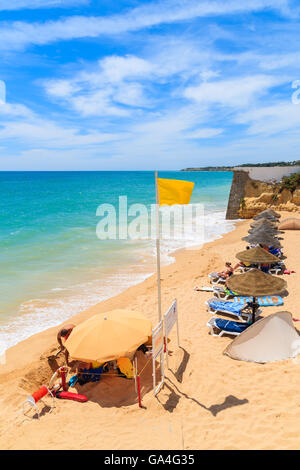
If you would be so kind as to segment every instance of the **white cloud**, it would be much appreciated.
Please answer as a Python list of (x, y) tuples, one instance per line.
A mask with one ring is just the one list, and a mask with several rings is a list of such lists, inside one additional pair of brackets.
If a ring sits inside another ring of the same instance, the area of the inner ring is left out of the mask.
[(224, 106), (241, 107), (249, 104), (254, 98), (263, 94), (270, 88), (280, 83), (282, 81), (275, 77), (263, 75), (255, 75), (244, 77), (203, 83), (198, 86), (191, 86), (186, 88), (184, 92), (184, 96), (199, 103), (219, 104)]
[(282, 102), (275, 105), (262, 107), (245, 112), (238, 115), (235, 120), (238, 123), (248, 125), (247, 133), (253, 135), (278, 135), (283, 132), (293, 133), (294, 132), (299, 132), (300, 128), (300, 105), (296, 105), (288, 102)]
[(189, 139), (202, 139), (211, 138), (221, 134), (225, 131), (224, 130), (219, 128), (201, 128), (185, 134), (185, 137)]
[(44, 23), (37, 23), (15, 22), (3, 25), (0, 29), (0, 35), (1, 39), (0, 48), (4, 50), (19, 49), (32, 44), (41, 45), (60, 40), (68, 40), (78, 38), (98, 37), (102, 35), (110, 36), (160, 25), (189, 20), (200, 17), (207, 17), (261, 11), (267, 9), (277, 10), (284, 14), (290, 14), (289, 0), (249, 0), (245, 3), (238, 0), (217, 0), (213, 1), (185, 0), (166, 0), (137, 7), (123, 14), (101, 17), (94, 17), (74, 16), (54, 21), (48, 21)]
[(115, 134), (103, 133), (95, 131), (91, 131), (87, 133), (82, 133), (79, 129), (63, 127), (49, 120), (43, 119), (35, 116), (33, 119), (23, 119), (0, 122), (0, 138), (2, 142), (9, 140), (29, 145), (33, 148), (42, 145), (56, 149), (63, 148), (87, 147), (105, 143), (121, 138), (122, 134)]

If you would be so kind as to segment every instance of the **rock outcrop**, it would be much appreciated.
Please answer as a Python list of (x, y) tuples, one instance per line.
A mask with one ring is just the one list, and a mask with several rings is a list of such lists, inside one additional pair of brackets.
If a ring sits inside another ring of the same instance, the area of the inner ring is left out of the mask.
[(252, 218), (265, 209), (272, 208), (281, 211), (300, 212), (300, 188), (292, 192), (286, 189), (280, 190), (280, 182), (273, 183), (251, 179), (246, 171), (234, 171), (233, 179), (228, 203), (226, 219), (235, 219), (239, 218), (244, 219)]
[(240, 206), (238, 211), (239, 217), (243, 219), (252, 218), (262, 211), (269, 208), (273, 208), (274, 210), (296, 212), (300, 211), (300, 189), (295, 190), (293, 193), (285, 188), (279, 193), (279, 184), (268, 184), (263, 182), (255, 181), (249, 179), (246, 184), (243, 201), (240, 201)]

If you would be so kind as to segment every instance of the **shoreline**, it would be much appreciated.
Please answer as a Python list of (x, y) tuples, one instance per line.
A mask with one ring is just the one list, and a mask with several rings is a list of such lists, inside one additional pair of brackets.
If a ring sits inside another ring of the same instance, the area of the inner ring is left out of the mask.
[[(179, 250), (175, 252), (175, 262), (162, 268), (162, 309), (164, 313), (175, 297), (178, 301), (180, 346), (178, 350), (176, 340), (176, 331), (172, 331), (170, 347), (170, 370), (166, 370), (166, 381), (156, 400), (153, 396), (151, 370), (147, 370), (142, 380), (142, 397), (144, 410), (139, 409), (133, 384), (119, 377), (114, 382), (105, 377), (97, 384), (86, 384), (81, 391), (90, 400), (84, 404), (56, 399), (56, 409), (51, 413), (45, 412), (40, 420), (20, 421), (21, 403), (42, 384), (48, 382), (52, 372), (46, 357), (56, 351), (56, 327), (37, 334), (7, 350), (7, 364), (0, 366), (0, 397), (2, 422), (0, 426), (0, 448), (13, 449), (153, 449), (251, 449), (300, 448), (298, 405), (297, 398), (300, 385), (299, 366), (296, 361), (289, 360), (261, 365), (233, 360), (221, 354), (233, 338), (225, 337), (217, 338), (209, 335), (206, 323), (209, 318), (204, 302), (212, 295), (208, 292), (193, 292), (194, 285), (209, 285), (207, 274), (212, 271), (222, 269), (226, 260), (236, 263), (235, 254), (246, 246), (241, 239), (247, 232), (250, 220), (236, 222), (235, 229), (195, 250)], [(140, 284), (131, 287), (122, 293), (102, 302), (72, 318), (75, 324), (94, 314), (118, 308), (126, 308), (144, 313), (155, 325), (157, 321), (156, 278), (153, 274)], [(289, 296), (284, 299), (284, 307), (266, 307), (264, 315), (287, 309), (299, 320), (300, 294), (298, 290), (300, 266), (300, 249), (299, 231), (285, 232), (283, 243), (288, 269), (294, 269), (296, 274), (284, 277), (288, 283)], [(299, 322), (294, 325), (299, 329)]]
[[(8, 346), (4, 352), (0, 351), (0, 365), (1, 363), (1, 357), (5, 356), (8, 350), (16, 346), (26, 340), (51, 328), (57, 328), (80, 314), (104, 301), (121, 294), (129, 288), (137, 285), (152, 276), (156, 275), (155, 268), (156, 265), (155, 256), (148, 253), (146, 257), (141, 260), (137, 264), (118, 266), (116, 270), (108, 273), (108, 276), (87, 280), (79, 284), (80, 290), (76, 291), (76, 285), (67, 289), (71, 294), (67, 297), (61, 296), (60, 294), (54, 295), (53, 288), (46, 297), (38, 297), (24, 301), (20, 306), (19, 312), (10, 318), (1, 327), (8, 330), (7, 335), (18, 335), (18, 331), (22, 332), (23, 338), (18, 339), (16, 343)], [(197, 242), (187, 247), (180, 247), (161, 253), (161, 266), (164, 267), (174, 263), (176, 260), (174, 255), (181, 250), (196, 250), (222, 237), (234, 229), (237, 222), (236, 220), (231, 221), (223, 220), (223, 232), (214, 234), (214, 240), (206, 241), (200, 246)], [(131, 277), (132, 280), (124, 283), (118, 282), (119, 276)], [(70, 316), (63, 311), (67, 309), (68, 305), (75, 309), (75, 313)], [(38, 330), (30, 334), (30, 327), (35, 323), (35, 320), (41, 322), (32, 329)], [(51, 312), (56, 310), (57, 308), (58, 312), (54, 321), (51, 318)], [(97, 297), (101, 297), (96, 301), (89, 301), (89, 297)], [(75, 304), (73, 300), (78, 292), (78, 305)], [(107, 291), (97, 293), (97, 284), (101, 292), (106, 289), (102, 286), (106, 286)], [(215, 216), (219, 211), (213, 211), (211, 215)], [(118, 292), (116, 293), (108, 292), (114, 289)], [(26, 328), (30, 335), (25, 337), (26, 333)], [(93, 283), (93, 290), (89, 285)], [(86, 304), (83, 308), (80, 304)], [(113, 285), (110, 286), (109, 279)], [(43, 313), (39, 313), (41, 309)], [(10, 327), (12, 331), (8, 331)]]
[[(129, 296), (132, 289), (142, 287), (148, 280), (156, 285), (156, 273), (154, 272), (150, 274), (142, 281), (132, 285), (115, 295), (101, 301), (88, 308), (83, 310), (60, 323), (54, 326), (36, 333), (8, 348), (0, 357), (0, 378), (2, 373), (10, 372), (14, 367), (14, 359), (20, 352), (22, 358), (21, 362), (22, 366), (26, 365), (25, 357), (26, 351), (30, 357), (31, 349), (31, 342), (36, 342), (39, 344), (53, 337), (53, 332), (57, 333), (57, 332), (62, 325), (71, 320), (80, 322), (86, 319), (97, 311), (97, 313), (108, 311), (119, 307), (113, 307), (108, 310), (103, 309), (104, 304), (111, 304), (119, 303), (119, 297), (125, 296), (129, 290)], [(198, 252), (205, 248), (205, 247), (223, 239), (227, 235), (234, 232), (239, 225), (244, 223), (244, 221), (232, 221), (234, 229), (224, 233), (214, 240), (206, 242), (202, 245), (186, 248), (180, 248), (168, 254), (168, 258), (172, 261), (161, 266), (162, 273), (165, 268), (176, 265), (177, 257), (184, 254), (186, 252), (194, 251)], [(37, 360), (37, 354), (32, 353), (32, 361)], [(2, 364), (4, 360), (6, 364)], [(13, 364), (10, 366), (10, 361)]]

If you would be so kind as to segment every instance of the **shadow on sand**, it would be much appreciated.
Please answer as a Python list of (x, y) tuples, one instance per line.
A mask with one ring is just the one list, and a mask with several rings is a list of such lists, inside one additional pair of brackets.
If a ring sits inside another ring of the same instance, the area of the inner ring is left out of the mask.
[(212, 405), (208, 407), (203, 404), (196, 399), (179, 390), (177, 386), (170, 379), (166, 378), (165, 386), (170, 392), (168, 399), (165, 403), (162, 403), (158, 397), (157, 398), (163, 407), (169, 412), (173, 412), (182, 397), (195, 403), (199, 406), (208, 411), (215, 417), (219, 412), (231, 407), (238, 406), (248, 403), (248, 399), (240, 399), (232, 395), (229, 395), (225, 398), (223, 403), (219, 404)]

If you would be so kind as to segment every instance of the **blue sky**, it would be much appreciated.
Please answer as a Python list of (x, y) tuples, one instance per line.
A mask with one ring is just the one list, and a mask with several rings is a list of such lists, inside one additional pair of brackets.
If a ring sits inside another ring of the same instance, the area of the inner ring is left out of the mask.
[(239, 163), (300, 159), (300, 134), (300, 78), (300, 2), (292, 0), (205, 0), (125, 1), (121, 0), (0, 0), (0, 114), (0, 170), (133, 170), (176, 169), (195, 166), (241, 164)]

